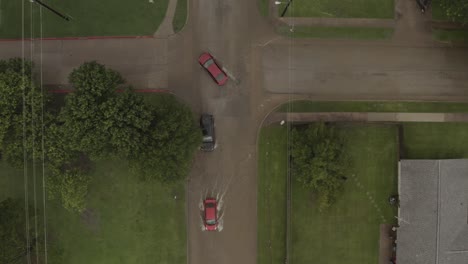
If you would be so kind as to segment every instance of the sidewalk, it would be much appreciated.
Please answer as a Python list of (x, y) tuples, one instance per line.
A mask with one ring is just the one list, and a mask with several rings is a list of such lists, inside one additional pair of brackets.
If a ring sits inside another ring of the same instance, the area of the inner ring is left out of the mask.
[(177, 0), (169, 0), (168, 7), (163, 21), (153, 36), (156, 37), (166, 37), (174, 34), (173, 27), (173, 20), (177, 5)]
[(468, 122), (468, 113), (386, 113), (378, 112), (380, 113), (352, 112), (335, 112), (313, 113), (309, 112), (305, 113), (280, 113), (276, 112), (267, 117), (264, 123), (264, 126), (279, 123), (284, 120), (284, 121), (300, 123), (317, 122), (397, 122)]

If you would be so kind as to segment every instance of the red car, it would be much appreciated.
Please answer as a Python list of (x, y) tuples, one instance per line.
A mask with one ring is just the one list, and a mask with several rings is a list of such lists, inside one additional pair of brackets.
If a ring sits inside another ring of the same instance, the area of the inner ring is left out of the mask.
[(204, 212), (205, 230), (209, 231), (213, 231), (217, 230), (217, 203), (216, 199), (212, 198), (206, 198), (204, 201)]
[(212, 55), (208, 53), (203, 53), (199, 58), (198, 60), (200, 64), (201, 65), (209, 72), (211, 76), (219, 86), (223, 85), (227, 82), (228, 78), (226, 74), (217, 64), (214, 59)]

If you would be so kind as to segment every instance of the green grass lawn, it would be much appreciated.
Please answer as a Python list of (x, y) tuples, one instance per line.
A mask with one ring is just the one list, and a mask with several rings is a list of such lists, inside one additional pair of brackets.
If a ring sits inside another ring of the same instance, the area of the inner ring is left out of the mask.
[(258, 181), (258, 264), (284, 263), (286, 243), (285, 241), (286, 215), (286, 183), (287, 161), (287, 132), (286, 127), (276, 127), (262, 128), (259, 140)]
[(265, 17), (267, 17), (269, 13), (269, 1), (271, 0), (259, 0), (259, 10), (261, 15)]
[(350, 157), (351, 163), (348, 173), (348, 179), (337, 201), (331, 208), (324, 212), (319, 212), (312, 192), (302, 188), (293, 178), (292, 203), (292, 263), (341, 264), (345, 262), (352, 264), (371, 264), (378, 263), (379, 245), (379, 228), (382, 223), (395, 224), (396, 209), (388, 204), (388, 196), (397, 193), (397, 130), (395, 126), (373, 125), (351, 125), (338, 127), (338, 131), (346, 137), (346, 149)]
[[(317, 0), (313, 1), (307, 0), (293, 0), (285, 15), (285, 16), (304, 17), (314, 17), (361, 18), (393, 18), (394, 14), (394, 0), (355, 0), (351, 1), (349, 0), (345, 1), (341, 0)], [(284, 11), (285, 4), (280, 4), (278, 10), (280, 14)], [(285, 3), (288, 1), (281, 1)]]
[(404, 132), (403, 135), (404, 157), (408, 159), (445, 159), (468, 158), (468, 123), (403, 123)]
[(180, 31), (185, 26), (187, 19), (187, 13), (188, 5), (187, 0), (177, 0), (177, 5), (172, 24), (173, 24), (173, 29), (176, 33)]
[[(96, 164), (88, 198), (88, 209), (90, 213), (87, 217), (65, 211), (56, 201), (47, 201), (47, 217), (50, 243), (59, 246), (60, 255), (50, 250), (49, 259), (50, 263), (62, 263), (77, 264), (88, 263), (92, 264), (117, 263), (186, 263), (185, 201), (183, 184), (171, 187), (163, 186), (157, 182), (143, 182), (138, 180), (138, 176), (129, 172), (125, 162), (117, 161), (104, 161)], [(22, 170), (14, 170), (1, 163), (0, 168), (2, 176), (0, 180), (0, 199), (9, 196), (23, 198), (24, 192)], [(39, 191), (40, 202), (42, 207), (42, 195)], [(174, 200), (173, 196), (177, 195), (178, 199)]]
[(389, 39), (393, 36), (394, 29), (390, 28), (370, 28), (364, 27), (360, 28), (350, 27), (315, 27), (297, 26), (294, 28), (294, 32), (290, 32), (290, 26), (281, 26), (277, 28), (278, 33), (289, 37), (298, 38), (326, 38), (349, 39), (364, 39), (368, 40), (373, 39)]
[[(47, 10), (43, 8), (43, 37), (50, 37), (104, 36), (149, 35), (154, 34), (164, 18), (168, 3), (168, 0), (156, 0), (150, 4), (148, 0), (136, 1), (112, 0), (102, 0), (98, 1), (90, 0), (75, 1), (69, 0), (48, 0), (47, 4), (60, 12), (69, 16), (73, 19), (68, 22)], [(26, 37), (31, 37), (31, 20), (33, 21), (34, 35), (38, 38), (40, 28), (39, 9), (36, 3), (30, 3), (29, 1), (8, 1), (4, 0), (0, 2), (1, 15), (0, 24), (0, 38), (21, 38), (22, 26), (22, 3), (24, 2), (25, 6), (25, 13), (24, 20)], [(31, 7), (33, 7), (33, 12), (31, 16)]]
[(412, 112), (416, 113), (421, 112), (429, 112), (468, 113), (468, 103), (458, 103), (418, 102), (366, 102), (368, 101), (356, 102), (330, 101), (311, 101), (301, 100), (299, 101), (294, 101), (289, 104), (287, 103), (281, 106), (276, 110), (279, 112), (287, 112), (288, 108), (292, 112)]
[(433, 30), (433, 35), (436, 40), (443, 41), (449, 41), (464, 42), (468, 42), (468, 30)]
[[(396, 210), (388, 205), (387, 197), (397, 192), (397, 127), (380, 125), (352, 125), (338, 127), (338, 131), (344, 134), (347, 142), (345, 147), (349, 151), (351, 162), (349, 177), (344, 190), (336, 204), (328, 211), (320, 213), (314, 205), (312, 193), (302, 188), (293, 179), (292, 213), (292, 263), (307, 263), (328, 264), (343, 263), (343, 259), (352, 264), (378, 263), (379, 225), (383, 223), (395, 223)], [(284, 263), (285, 253), (285, 233), (286, 223), (285, 219), (287, 155), (287, 127), (267, 127), (262, 129), (259, 142), (258, 216), (258, 263)]]

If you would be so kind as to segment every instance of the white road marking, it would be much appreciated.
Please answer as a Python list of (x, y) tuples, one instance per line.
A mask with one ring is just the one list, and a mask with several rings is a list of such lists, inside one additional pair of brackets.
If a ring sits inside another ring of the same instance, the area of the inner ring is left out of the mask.
[(230, 79), (231, 79), (237, 84), (241, 83), (240, 82), (237, 78), (236, 80), (236, 77), (223, 66), (222, 69), (227, 75)]
[(261, 44), (257, 44), (256, 46), (264, 47), (271, 43), (272, 42), (277, 40), (283, 37), (280, 36), (278, 37), (276, 37), (270, 40), (265, 43)]

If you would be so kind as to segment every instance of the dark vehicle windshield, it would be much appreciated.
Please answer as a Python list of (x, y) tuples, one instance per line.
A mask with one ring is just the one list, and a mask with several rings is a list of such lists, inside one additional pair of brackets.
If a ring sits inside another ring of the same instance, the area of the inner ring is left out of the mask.
[(202, 150), (204, 150), (209, 151), (214, 150), (215, 144), (215, 143), (214, 120), (212, 115), (207, 114), (203, 114), (201, 117), (200, 122), (203, 138), (202, 139)]

